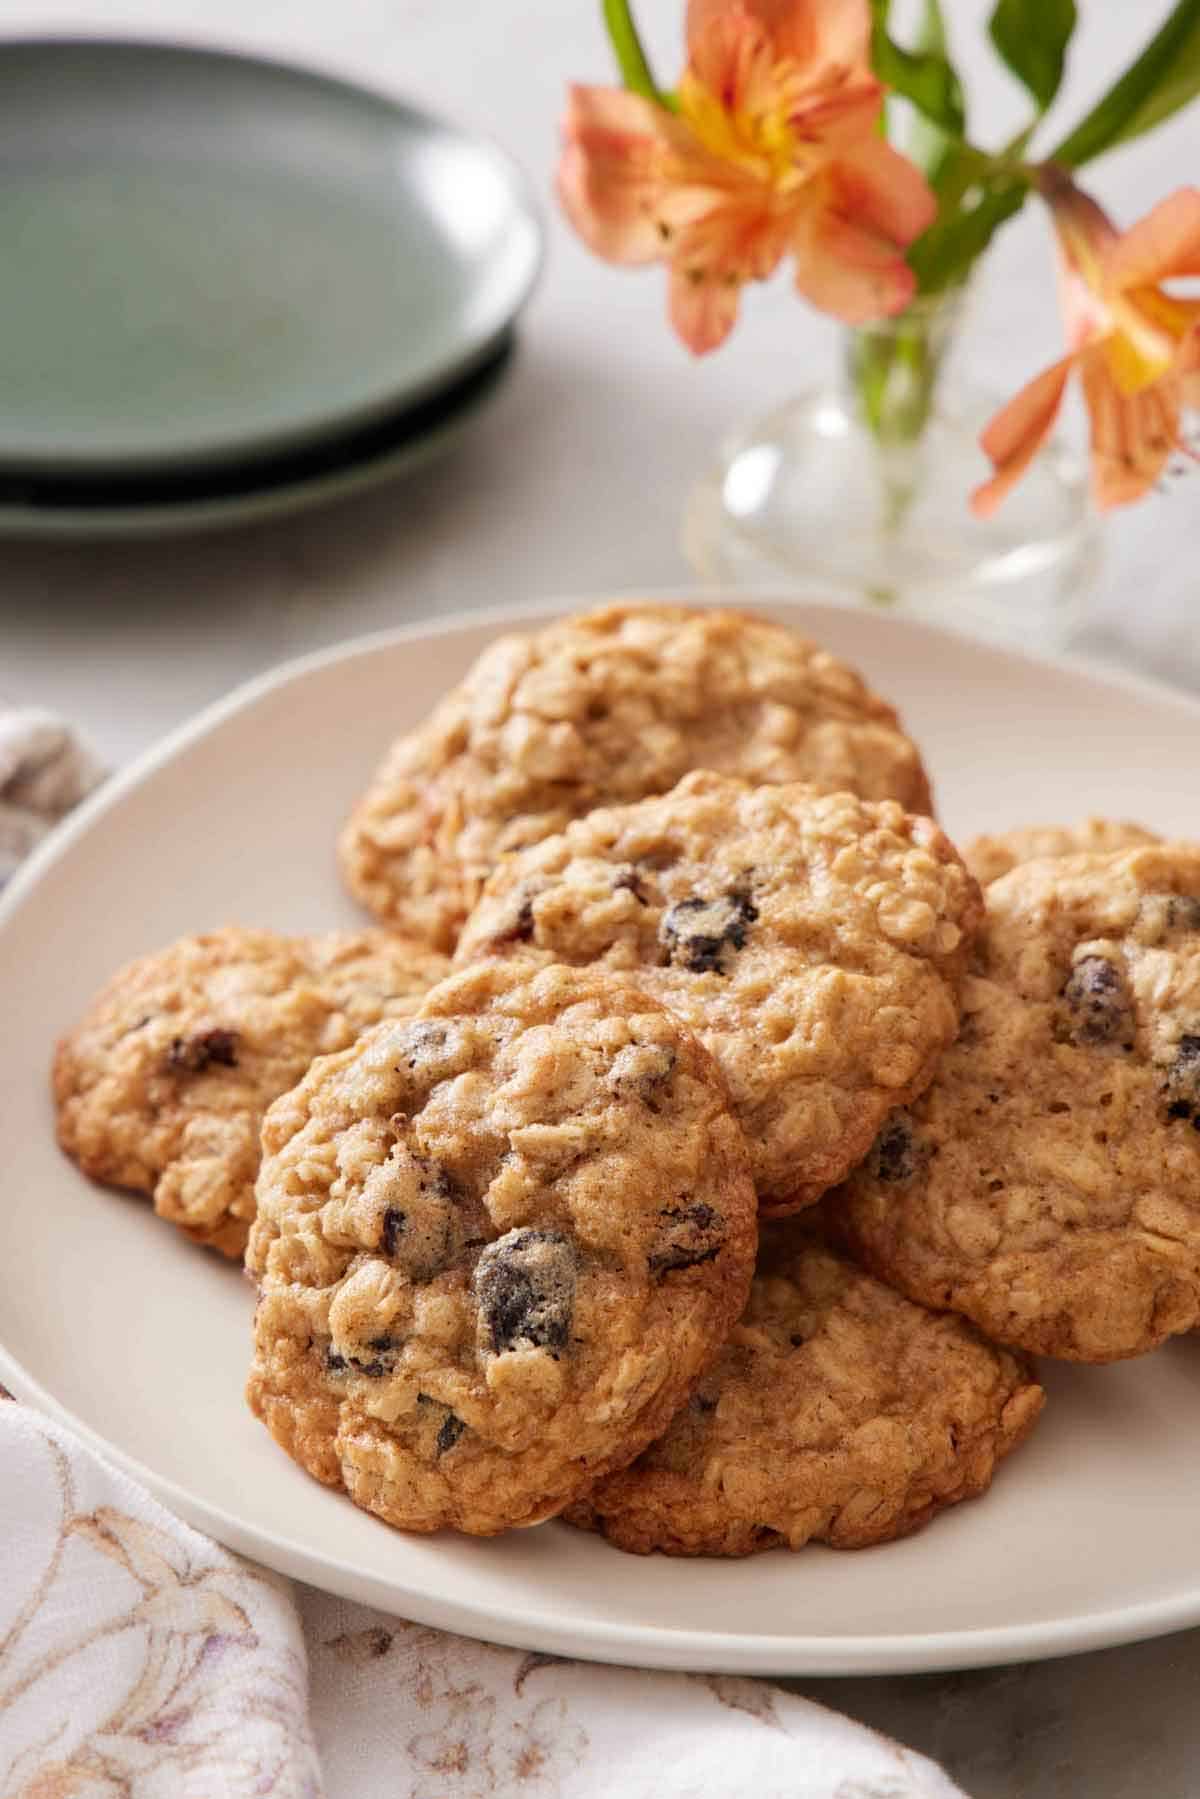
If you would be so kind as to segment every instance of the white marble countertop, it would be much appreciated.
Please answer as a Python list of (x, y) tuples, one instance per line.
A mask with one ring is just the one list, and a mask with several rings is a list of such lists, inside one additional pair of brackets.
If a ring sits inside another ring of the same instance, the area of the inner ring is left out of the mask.
[[(521, 161), (547, 198), (551, 242), (547, 273), (527, 317), (518, 363), (502, 394), (453, 456), (394, 487), (293, 520), (152, 545), (0, 545), (0, 695), (57, 708), (84, 726), (107, 760), (124, 761), (189, 713), (271, 663), (349, 635), (458, 608), (686, 582), (677, 529), (685, 492), (725, 430), (812, 379), (834, 353), (835, 329), (797, 305), (785, 280), (749, 296), (745, 326), (722, 354), (695, 366), (664, 327), (662, 278), (603, 269), (586, 256), (553, 214), (548, 191), (565, 81), (610, 79), (596, 0), (260, 0), (0, 0), (0, 32), (129, 32), (250, 49), (324, 67), (418, 99), (494, 136)], [(1200, 1633), (1062, 1662), (975, 1674), (808, 1684), (807, 1689), (940, 1758), (976, 1799), (1124, 1799), (1150, 1792), (1177, 1799), (1198, 1790)], [(1200, 686), (1196, 545), (1200, 539), (1200, 479), (1109, 522), (1105, 573), (1084, 647)], [(1008, 231), (990, 262), (975, 323), (974, 369), (1003, 394), (1059, 353), (1045, 222), (1031, 212)], [(1094, 184), (1119, 218), (1131, 218), (1197, 171), (1200, 130), (1194, 112), (1099, 166)], [(1163, 0), (1134, 6), (1094, 0), (1084, 14), (1064, 105), (1087, 98), (1168, 9)], [(1018, 90), (977, 48), (986, 0), (954, 0), (949, 8), (976, 104), (997, 141), (1022, 118)], [(645, 0), (642, 10), (670, 68), (683, 0)]]

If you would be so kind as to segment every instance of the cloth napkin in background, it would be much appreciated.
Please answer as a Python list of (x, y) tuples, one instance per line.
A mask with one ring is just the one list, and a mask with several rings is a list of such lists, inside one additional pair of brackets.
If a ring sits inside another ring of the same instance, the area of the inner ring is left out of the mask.
[[(499, 1648), (388, 1617), (288, 1582), (225, 1551), (186, 1525), (67, 1429), (5, 1398), (0, 1403), (0, 1796), (10, 1799), (538, 1799), (965, 1799), (928, 1760), (828, 1709), (762, 1681), (617, 1669)], [(0, 885), (21, 858), (100, 778), (99, 766), (65, 726), (43, 712), (0, 710)]]
[(34, 708), (11, 708), (0, 702), (0, 887), (11, 876), (17, 865), (53, 826), (97, 785), (104, 773), (100, 765), (67, 725), (50, 713)]
[[(8, 1799), (384, 1799), (763, 1799), (964, 1799), (959, 1790), (925, 1758), (825, 1708), (759, 1681), (717, 1676), (684, 1676), (588, 1665), (484, 1645), (302, 1589), (301, 1614), (288, 1583), (228, 1553), (180, 1521), (62, 1426), (8, 1400), (0, 1405), (0, 1792)], [(325, 1782), (319, 1766), (313, 1724), (324, 1745)]]

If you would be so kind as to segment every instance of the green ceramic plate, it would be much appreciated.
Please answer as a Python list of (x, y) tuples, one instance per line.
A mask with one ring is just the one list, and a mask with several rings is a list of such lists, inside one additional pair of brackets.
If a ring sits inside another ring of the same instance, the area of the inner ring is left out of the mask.
[(0, 538), (105, 540), (155, 537), (225, 528), (282, 516), (374, 487), (419, 467), (456, 442), (498, 387), (514, 356), (514, 339), (507, 333), (486, 359), (449, 387), (432, 397), (349, 434), (263, 462), (100, 478), (76, 474), (12, 478), (0, 472)]
[(58, 40), (0, 44), (0, 470), (26, 475), (127, 473), (274, 458), (374, 424), (460, 378), (489, 355), (530, 292), (541, 256), (541, 228), (522, 178), (496, 149), (408, 106), (319, 75), (224, 53), (131, 42)]

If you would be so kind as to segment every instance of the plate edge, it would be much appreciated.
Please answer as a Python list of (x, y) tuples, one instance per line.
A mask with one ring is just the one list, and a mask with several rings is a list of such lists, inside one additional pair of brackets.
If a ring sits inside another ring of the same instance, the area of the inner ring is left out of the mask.
[[(844, 1678), (975, 1669), (1061, 1657), (1165, 1635), (1200, 1623), (1200, 1586), (1164, 1604), (1099, 1612), (1071, 1625), (1009, 1626), (989, 1631), (951, 1631), (910, 1636), (891, 1654), (878, 1637), (847, 1637), (831, 1649), (828, 1639), (782, 1639), (776, 1654), (764, 1654), (761, 1638), (674, 1631), (593, 1621), (575, 1628), (530, 1613), (528, 1622), (515, 1626), (481, 1608), (456, 1600), (432, 1601), (424, 1594), (403, 1588), (404, 1618), (506, 1646), (623, 1666), (703, 1673), (721, 1672), (770, 1677)], [(337, 1566), (338, 1587), (323, 1586), (330, 1573), (305, 1546), (284, 1537), (269, 1540), (266, 1555), (260, 1541), (221, 1508), (193, 1500), (184, 1490), (109, 1443), (57, 1401), (0, 1344), (0, 1373), (18, 1402), (29, 1405), (74, 1432), (97, 1457), (139, 1482), (163, 1505), (231, 1551), (263, 1563), (287, 1577), (385, 1611), (368, 1575), (349, 1565)], [(688, 1636), (687, 1648), (674, 1644), (677, 1636)], [(629, 1660), (631, 1643), (640, 1659)]]
[[(469, 608), (357, 635), (272, 665), (243, 681), (178, 724), (115, 772), (30, 854), (0, 892), (0, 929), (43, 875), (93, 823), (137, 785), (229, 719), (271, 693), (322, 670), (397, 647), (418, 637), (445, 638), (494, 623), (498, 634), (600, 606), (642, 603), (713, 607), (800, 607), (839, 616), (848, 608), (843, 603), (808, 596), (795, 588), (729, 589), (685, 584), (667, 588), (621, 590), (599, 595), (548, 598), (510, 607)], [(1200, 698), (1150, 676), (1090, 662), (1080, 657), (1041, 655), (965, 637), (973, 649), (1042, 671), (1064, 671), (1174, 708), (1200, 721)], [(934, 643), (961, 646), (964, 633), (907, 616), (875, 620), (884, 633), (914, 633)], [(832, 587), (823, 583), (821, 591), (828, 596)]]

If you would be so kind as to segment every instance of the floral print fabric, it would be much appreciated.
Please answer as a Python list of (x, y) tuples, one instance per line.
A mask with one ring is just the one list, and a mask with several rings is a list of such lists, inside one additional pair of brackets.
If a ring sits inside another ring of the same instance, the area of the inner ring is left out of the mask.
[(925, 1759), (825, 1708), (759, 1681), (603, 1668), (466, 1640), (288, 1584), (224, 1551), (180, 1521), (59, 1425), (8, 1401), (0, 1402), (0, 1792), (4, 1799), (496, 1799), (723, 1799), (963, 1799), (958, 1789)]
[(0, 1404), (0, 1791), (11, 1799), (315, 1799), (322, 1790), (309, 1724), (305, 1651), (292, 1600), (281, 1582), (234, 1557), (172, 1517), (124, 1475), (100, 1463), (62, 1428), (9, 1402)]

